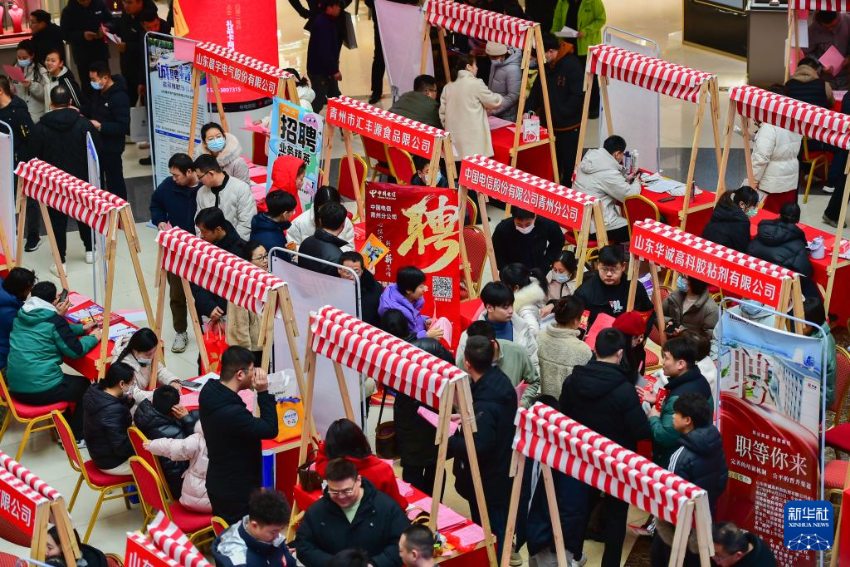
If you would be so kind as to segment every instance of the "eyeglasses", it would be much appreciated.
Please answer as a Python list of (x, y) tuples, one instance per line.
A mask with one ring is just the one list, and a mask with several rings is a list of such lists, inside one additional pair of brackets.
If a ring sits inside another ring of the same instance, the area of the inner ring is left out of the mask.
[(327, 491), (329, 496), (334, 497), (349, 497), (353, 495), (359, 482), (359, 478), (351, 487), (343, 489), (337, 490), (332, 489), (328, 488)]
[(252, 257), (252, 261), (263, 261), (268, 259), (268, 253), (264, 254), (264, 255), (256, 257)]
[(599, 266), (597, 270), (601, 273), (610, 274), (615, 274), (619, 272), (623, 269), (621, 266), (612, 266), (614, 267), (606, 266)]
[(212, 169), (207, 171), (199, 175), (199, 179), (202, 179), (209, 174), (213, 173)]

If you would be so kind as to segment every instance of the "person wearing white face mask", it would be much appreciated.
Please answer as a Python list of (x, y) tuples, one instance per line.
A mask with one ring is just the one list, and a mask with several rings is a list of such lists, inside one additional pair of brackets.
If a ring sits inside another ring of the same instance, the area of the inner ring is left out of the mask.
[(668, 337), (677, 336), (686, 330), (701, 334), (707, 338), (711, 337), (719, 317), (719, 307), (708, 292), (708, 284), (695, 278), (679, 275), (677, 282), (677, 290), (670, 294), (663, 302), (663, 312), (668, 323), (667, 332)]
[(202, 145), (196, 149), (194, 157), (197, 158), (204, 154), (212, 155), (225, 173), (250, 185), (252, 184), (247, 163), (241, 158), (242, 150), (241, 144), (235, 136), (225, 132), (222, 126), (213, 122), (202, 125), (201, 132)]
[(759, 193), (749, 186), (743, 186), (733, 191), (727, 191), (720, 197), (709, 221), (703, 230), (702, 237), (740, 252), (747, 252), (751, 239), (751, 218), (758, 214)]
[[(152, 400), (153, 392), (155, 386), (151, 386), (151, 365), (154, 354), (159, 345), (159, 341), (154, 331), (149, 328), (141, 328), (130, 337), (123, 349), (115, 349), (121, 353), (113, 359), (113, 363), (123, 363), (132, 369), (134, 373), (134, 381), (130, 390), (130, 395), (136, 404), (140, 403), (144, 400)], [(167, 368), (161, 359), (158, 364), (156, 381), (158, 385), (171, 385), (179, 390), (179, 378)]]
[(24, 40), (18, 44), (16, 51), (17, 64), (24, 76), (24, 82), (12, 81), (17, 94), (26, 104), (33, 122), (37, 122), (46, 111), (48, 105), (46, 85), (50, 82), (46, 68), (35, 60), (35, 48), (32, 40)]
[(130, 394), (134, 381), (134, 370), (128, 365), (120, 362), (112, 364), (101, 381), (87, 390), (83, 398), (84, 418), (84, 436), (89, 453), (96, 467), (105, 474), (120, 475), (130, 475), (131, 471), (128, 460), (135, 454), (127, 432), (132, 423), (130, 407), (133, 403)]
[(537, 217), (534, 213), (514, 206), (511, 210), (511, 217), (501, 221), (494, 230), (492, 239), (498, 270), (511, 263), (520, 263), (531, 269), (539, 269), (542, 273), (546, 273), (554, 261), (559, 257), (564, 245), (565, 238), (559, 225), (553, 221), (542, 217)]

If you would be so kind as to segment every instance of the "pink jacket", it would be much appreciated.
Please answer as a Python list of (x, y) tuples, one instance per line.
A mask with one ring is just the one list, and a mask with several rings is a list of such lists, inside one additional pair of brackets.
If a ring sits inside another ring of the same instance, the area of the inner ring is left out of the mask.
[(174, 461), (190, 460), (190, 465), (183, 477), (182, 493), (179, 501), (182, 505), (195, 511), (208, 513), (212, 511), (206, 487), (206, 479), (208, 464), (207, 448), (200, 421), (195, 424), (194, 434), (184, 439), (175, 439), (163, 438), (150, 441), (150, 450), (152, 454), (168, 458)]

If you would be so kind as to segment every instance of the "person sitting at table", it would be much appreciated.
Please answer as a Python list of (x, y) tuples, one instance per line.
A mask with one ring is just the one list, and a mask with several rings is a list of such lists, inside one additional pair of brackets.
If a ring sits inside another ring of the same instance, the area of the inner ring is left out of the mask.
[[(359, 252), (353, 251), (345, 251), (340, 257), (340, 265), (355, 271), (354, 277), (359, 278), (361, 311), (362, 320), (374, 326), (378, 326), (380, 322), (380, 316), (378, 312), (380, 301), (384, 288), (375, 278), (371, 271), (365, 268), (363, 256)], [(338, 268), (338, 276), (345, 279), (352, 279), (352, 274), (347, 270)]]
[[(337, 189), (331, 186), (321, 186), (313, 197), (313, 204), (310, 210), (305, 211), (295, 218), (286, 234), (288, 243), (294, 242), (297, 248), (308, 238), (315, 234), (318, 223), (318, 212), (327, 202), (334, 202), (342, 204), (341, 197)], [(342, 231), (338, 237), (347, 242), (349, 249), (353, 250), (355, 235), (353, 223), (346, 217)]]
[(83, 398), (84, 420), (84, 435), (87, 449), (96, 467), (104, 473), (115, 475), (131, 475), (131, 470), (128, 459), (135, 454), (127, 430), (133, 423), (130, 410), (133, 403), (130, 393), (134, 378), (134, 370), (125, 363), (118, 362), (111, 365), (102, 380), (87, 390)]
[[(612, 135), (605, 140), (602, 148), (591, 149), (583, 157), (578, 168), (573, 188), (601, 200), (603, 211), (603, 219), (609, 242), (614, 243), (629, 242), (628, 222), (621, 212), (621, 207), (626, 197), (641, 194), (641, 185), (635, 174), (624, 171), (623, 166), (627, 144), (623, 137)], [(592, 228), (591, 240), (596, 238), (595, 224), (591, 220)]]
[(344, 417), (335, 421), (329, 426), (324, 439), (319, 445), (316, 461), (316, 472), (324, 478), (328, 462), (334, 459), (343, 458), (348, 460), (355, 464), (358, 473), (369, 480), (375, 488), (391, 497), (404, 511), (408, 507), (408, 500), (400, 494), (394, 472), (391, 466), (374, 455), (367, 439), (360, 427)]
[(575, 291), (577, 284), (576, 278), (578, 270), (578, 262), (574, 252), (570, 251), (564, 251), (558, 259), (553, 262), (551, 268), (546, 277), (548, 302), (552, 304), (565, 297), (572, 295)]
[(402, 94), (389, 110), (392, 113), (439, 129), (443, 128), (440, 116), (439, 104), (437, 100), (438, 89), (436, 79), (429, 75), (419, 75), (414, 79), (413, 90)]
[(503, 219), (493, 232), (492, 239), (498, 270), (509, 264), (518, 262), (530, 269), (536, 268), (545, 273), (560, 255), (564, 246), (565, 238), (560, 226), (553, 221), (516, 206), (511, 206), (511, 218)]
[(0, 278), (0, 328), (0, 371), (5, 370), (8, 356), (10, 335), (14, 321), (20, 309), (24, 304), (36, 282), (36, 277), (34, 271), (21, 267), (15, 267), (10, 270), (5, 279)]
[(161, 438), (147, 441), (144, 446), (154, 455), (175, 461), (189, 461), (188, 467), (183, 476), (179, 501), (181, 505), (192, 510), (205, 513), (210, 513), (212, 509), (206, 487), (207, 468), (209, 463), (206, 442), (201, 424), (199, 420), (195, 422), (193, 433), (183, 439)]
[(782, 205), (789, 202), (796, 202), (799, 179), (799, 163), (798, 159), (802, 138), (801, 134), (763, 122), (759, 127), (754, 139), (751, 157), (754, 185), (752, 187), (764, 195), (764, 209), (778, 214)]
[(345, 549), (358, 548), (366, 551), (375, 567), (401, 567), (398, 546), (398, 542), (403, 531), (410, 523), (405, 513), (391, 497), (376, 489), (370, 481), (359, 474), (355, 463), (339, 457), (328, 462), (325, 472), (326, 487), (321, 498), (307, 509), (299, 526), (295, 543), (297, 559), (306, 567), (325, 567), (335, 554)]
[(250, 186), (252, 182), (250, 178), (248, 165), (242, 158), (242, 147), (235, 135), (225, 132), (221, 125), (211, 122), (202, 126), (200, 134), (202, 142), (201, 146), (197, 147), (194, 156), (196, 160), (203, 155), (212, 156), (220, 166), (222, 171)]
[(667, 337), (677, 336), (685, 330), (689, 330), (710, 337), (719, 319), (719, 307), (709, 293), (707, 283), (691, 276), (686, 277), (680, 274), (677, 279), (677, 289), (671, 293), (664, 299), (662, 308), (667, 324)]
[[(629, 283), (628, 279), (624, 277), (627, 264), (622, 246), (616, 245), (606, 245), (599, 250), (596, 274), (589, 274), (580, 287), (576, 291), (574, 295), (582, 300), (589, 315), (587, 325), (588, 329), (592, 328), (598, 313), (605, 313), (614, 317), (624, 312), (628, 303)], [(648, 295), (643, 288), (639, 285), (635, 295), (634, 311), (650, 311), (653, 307)]]
[[(173, 386), (159, 386), (154, 392), (151, 400), (146, 399), (139, 403), (133, 415), (133, 421), (136, 427), (150, 440), (163, 438), (172, 439), (184, 439), (193, 434), (198, 418), (198, 411), (190, 412), (180, 404), (180, 391)], [(175, 461), (161, 457), (160, 462), (171, 493), (178, 500), (182, 494), (183, 476), (189, 465), (181, 460)]]
[[(420, 156), (413, 156), (414, 169), (416, 170), (409, 183), (414, 186), (428, 186), (428, 174), (430, 167), (430, 160), (427, 159)], [(448, 188), (448, 181), (446, 177), (438, 168), (436, 173), (437, 177), (436, 187)]]
[(508, 47), (498, 42), (488, 41), (485, 48), (485, 52), (491, 63), (488, 84), (491, 91), (502, 96), (502, 103), (497, 107), (487, 112), (498, 118), (512, 122), (516, 122), (519, 96), (521, 88), (522, 71), (521, 67), (522, 51)]
[[(305, 269), (335, 277), (338, 277), (337, 268), (332, 264), (339, 264), (342, 253), (348, 249), (348, 242), (340, 237), (345, 228), (345, 223), (348, 219), (346, 209), (342, 204), (334, 202), (328, 202), (317, 211), (318, 223), (314, 234), (305, 239), (298, 248), (298, 265)], [(317, 261), (313, 258), (323, 260), (324, 262)]]
[[(131, 392), (131, 396), (136, 404), (140, 404), (144, 400), (151, 400), (154, 392), (151, 388), (151, 379), (152, 361), (159, 344), (158, 338), (153, 330), (145, 327), (138, 330), (129, 337), (122, 349), (121, 338), (116, 344), (118, 348), (114, 349), (119, 355), (113, 358), (113, 362), (122, 362), (134, 370), (134, 380)], [(158, 360), (156, 383), (160, 385), (170, 385), (179, 390), (179, 378), (166, 367), (163, 360)]]
[(252, 494), (248, 503), (248, 514), (230, 527), (215, 539), (212, 545), (212, 554), (218, 567), (294, 567), (298, 564), (289, 550), (285, 537), (291, 511), (288, 503), (284, 496), (276, 490), (260, 489)]
[(827, 70), (827, 78), (833, 87), (840, 90), (846, 89), (848, 84), (847, 67), (850, 62), (850, 53), (847, 48), (850, 44), (850, 15), (829, 10), (817, 10), (808, 29), (808, 47), (803, 49), (804, 54), (808, 57), (819, 60), (828, 50), (834, 47), (843, 58), (838, 69)]
[(759, 195), (757, 191), (750, 187), (745, 185), (733, 191), (727, 191), (720, 197), (713, 211), (710, 219), (703, 230), (702, 237), (706, 239), (737, 251), (746, 253), (751, 240), (751, 220), (758, 212)]
[(748, 248), (748, 254), (796, 272), (802, 275), (801, 282), (804, 297), (821, 297), (816, 285), (812, 280), (813, 268), (809, 257), (808, 242), (805, 234), (799, 225), (801, 211), (798, 203), (786, 203), (781, 208), (779, 218), (775, 219), (766, 219), (759, 222), (756, 236), (751, 242)]
[(91, 322), (85, 325), (71, 324), (63, 317), (71, 305), (67, 300), (60, 303), (55, 284), (46, 281), (33, 284), (29, 299), (25, 301), (13, 323), (9, 341), (9, 353), (4, 377), (12, 398), (22, 403), (30, 405), (46, 405), (64, 401), (72, 403), (64, 414), (79, 444), (83, 438), (83, 414), (81, 400), (91, 384), (87, 377), (65, 374), (62, 370), (63, 357), (78, 359), (99, 345), (102, 331)]
[(502, 103), (504, 97), (491, 91), (477, 75), (478, 69), (475, 56), (470, 54), (459, 54), (455, 65), (456, 79), (445, 86), (441, 95), (440, 106), (440, 118), (445, 130), (451, 132), (453, 144), (457, 150), (455, 156), (457, 160), (477, 154), (486, 157), (494, 156), (494, 152), (487, 115), (488, 111), (498, 108)]
[(823, 65), (815, 57), (805, 57), (798, 62), (795, 71), (784, 85), (783, 91), (785, 95), (791, 98), (831, 110), (835, 102), (833, 91), (831, 86), (822, 76)]
[(564, 380), (572, 374), (573, 368), (587, 363), (593, 356), (592, 350), (580, 337), (581, 332), (579, 328), (584, 307), (583, 301), (576, 296), (568, 296), (558, 300), (554, 308), (554, 321), (542, 328), (538, 336), (538, 355), (540, 366), (540, 395), (559, 397)]
[(541, 312), (544, 307), (548, 291), (542, 272), (536, 269), (532, 270), (520, 263), (511, 263), (501, 268), (499, 273), (501, 281), (510, 287), (514, 294), (514, 310), (528, 325), (535, 337), (539, 332), (541, 327)]
[[(259, 345), (259, 337), (264, 331), (259, 315), (232, 302), (228, 302), (226, 312), (226, 322), (225, 331), (226, 341), (229, 346), (241, 346), (253, 352), (256, 366), (262, 366), (262, 349)], [(268, 253), (266, 248), (257, 241), (252, 240), (245, 244), (241, 257), (255, 266), (267, 272), (268, 268)]]
[(388, 285), (382, 294), (377, 313), (381, 315), (389, 309), (396, 309), (402, 312), (407, 319), (410, 332), (418, 338), (428, 337), (438, 339), (443, 338), (444, 328), (440, 325), (435, 325), (436, 320), (427, 317), (421, 312), (425, 302), (424, 295), (428, 290), (424, 282), (426, 278), (425, 273), (415, 266), (405, 266), (398, 270), (396, 277), (396, 283)]

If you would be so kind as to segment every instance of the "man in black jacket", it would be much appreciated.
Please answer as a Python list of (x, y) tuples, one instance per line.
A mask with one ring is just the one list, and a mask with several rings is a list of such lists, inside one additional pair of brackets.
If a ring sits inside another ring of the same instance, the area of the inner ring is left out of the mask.
[[(195, 224), (202, 239), (219, 247), (241, 258), (246, 244), (239, 236), (232, 224), (225, 219), (221, 210), (213, 206), (200, 210), (195, 218)], [(191, 287), (197, 310), (199, 315), (207, 317), (216, 322), (225, 314), (227, 306), (226, 300), (199, 286), (192, 283)]]
[(59, 26), (52, 22), (52, 17), (50, 13), (41, 9), (30, 11), (29, 19), (32, 35), (31, 39), (34, 47), (36, 62), (43, 64), (46, 56), (50, 50), (59, 49), (64, 50), (64, 44), (62, 32)]
[[(592, 327), (598, 314), (603, 313), (615, 317), (626, 311), (629, 291), (629, 282), (625, 275), (627, 265), (622, 245), (608, 245), (599, 250), (596, 274), (589, 275), (575, 292), (575, 296), (581, 298), (589, 314), (588, 329)], [(652, 310), (653, 306), (644, 288), (639, 284), (635, 296), (634, 310), (643, 312)]]
[[(470, 377), (473, 408), (478, 429), (473, 436), (485, 501), (492, 531), (497, 537), (497, 555), (501, 557), (511, 489), (509, 471), (517, 403), (516, 392), (507, 376), (493, 363), (495, 353), (493, 343), (484, 336), (472, 336), (467, 340), (464, 351), (464, 366)], [(460, 427), (448, 441), (448, 457), (454, 457), (453, 471), (456, 491), (469, 502), (472, 518), (475, 523), (482, 524), (475, 496), (470, 465), (463, 433)], [(505, 550), (510, 554), (510, 544)]]
[[(77, 66), (77, 75), (84, 83), (89, 74), (90, 64), (96, 61), (108, 61), (109, 57), (107, 45), (104, 41), (102, 26), (110, 23), (111, 17), (102, 0), (69, 0), (60, 17), (60, 25), (64, 38), (70, 45), (73, 58)], [(91, 86), (83, 84), (84, 97), (93, 94)]]
[(322, 206), (317, 212), (319, 224), (316, 228), (314, 235), (307, 238), (301, 243), (298, 252), (311, 257), (299, 256), (298, 261), (299, 266), (312, 271), (338, 277), (338, 272), (336, 267), (312, 260), (313, 257), (337, 264), (341, 262), (342, 247), (348, 246), (348, 242), (338, 237), (344, 228), (347, 212), (343, 205), (335, 202), (329, 202)]
[[(51, 108), (32, 129), (28, 142), (28, 152), (30, 156), (38, 158), (82, 180), (88, 180), (88, 161), (86, 149), (86, 134), (90, 134), (99, 152), (100, 136), (89, 121), (81, 115), (79, 111), (71, 106), (71, 92), (62, 84), (50, 90)], [(66, 252), (67, 215), (50, 207), (49, 215), (54, 231), (62, 263), (65, 264)], [(77, 226), (85, 248), (87, 258), (92, 252), (91, 228), (79, 222)]]
[(713, 524), (712, 539), (714, 543), (714, 553), (711, 560), (720, 567), (776, 567), (777, 563), (770, 546), (753, 533), (740, 529), (734, 524), (730, 522)]
[(123, 0), (123, 11), (115, 26), (116, 33), (122, 40), (117, 46), (120, 54), (120, 65), (121, 73), (126, 82), (130, 106), (135, 106), (139, 96), (139, 87), (145, 84), (142, 65), (145, 60), (144, 55), (144, 39), (145, 31), (140, 16), (144, 8), (155, 6), (151, 0)]
[[(177, 389), (169, 385), (156, 387), (151, 400), (144, 399), (137, 407), (133, 416), (134, 425), (150, 440), (165, 438), (170, 439), (184, 439), (193, 434), (198, 417), (197, 412), (188, 412), (180, 403), (180, 394)], [(179, 499), (182, 492), (183, 474), (188, 469), (189, 461), (176, 461), (163, 457), (159, 457), (171, 494), (175, 500)]]
[(299, 527), (295, 543), (298, 561), (307, 567), (325, 567), (336, 553), (351, 548), (363, 549), (368, 554), (373, 567), (400, 567), (402, 563), (399, 555), (398, 544), (401, 534), (410, 522), (402, 509), (390, 497), (376, 489), (367, 479), (360, 476), (353, 462), (341, 458), (329, 461), (326, 470), (327, 487), (322, 497), (307, 510)]
[[(560, 406), (562, 413), (627, 449), (634, 451), (639, 440), (648, 438), (650, 434), (649, 424), (636, 391), (628, 375), (621, 365), (626, 339), (620, 331), (609, 327), (598, 334), (595, 347), (596, 357), (587, 364), (575, 367), (571, 375), (565, 380), (560, 397)], [(593, 488), (569, 476), (563, 483), (563, 499), (568, 505), (561, 513), (565, 547), (575, 561), (580, 561), (583, 554), (583, 539), (591, 510), (598, 494)], [(619, 567), (629, 504), (607, 494), (603, 499), (605, 524), (604, 533), (605, 549), (601, 567)]]
[(130, 126), (130, 106), (124, 78), (119, 75), (112, 77), (107, 62), (97, 61), (90, 64), (89, 79), (96, 92), (90, 98), (87, 115), (96, 129), (100, 132), (102, 141), (102, 151), (100, 157), (100, 162), (106, 183), (106, 188), (112, 193), (126, 200), (127, 194), (123, 171), (122, 156), (125, 144), (125, 136), (129, 134)]
[[(225, 350), (221, 358), (220, 380), (208, 380), (201, 391), (199, 398), (200, 419), (206, 440), (209, 460), (206, 483), (213, 513), (231, 524), (241, 520), (248, 512), (248, 502), (251, 492), (261, 486), (261, 440), (276, 438), (278, 431), (278, 422), (274, 397), (268, 391), (268, 379), (265, 369), (254, 367), (254, 356), (248, 349), (233, 346)], [(257, 393), (256, 400), (260, 414), (259, 419), (253, 416), (237, 392), (253, 388)]]
[[(550, 33), (543, 33), (544, 54), (546, 62), (546, 79), (554, 132), (556, 137), (556, 156), (561, 185), (572, 186), (572, 176), (575, 164), (584, 96), (583, 82), (584, 78), (584, 67), (569, 44), (563, 42)], [(541, 81), (537, 80), (533, 86), (529, 101), (529, 108), (537, 110), (540, 116), (545, 117)]]
[[(355, 251), (346, 251), (341, 254), (339, 262), (344, 266), (352, 269), (358, 276), (360, 285), (361, 319), (374, 326), (380, 326), (380, 317), (377, 313), (381, 295), (384, 289), (369, 270), (365, 269), (362, 255)], [(352, 274), (346, 270), (338, 269), (338, 275), (343, 278), (350, 279)]]
[(504, 219), (497, 225), (492, 238), (498, 269), (512, 263), (520, 263), (531, 269), (538, 269), (545, 273), (549, 271), (553, 262), (560, 256), (565, 240), (563, 232), (558, 224), (548, 219), (540, 217), (529, 211), (513, 206), (511, 210), (511, 218)]

